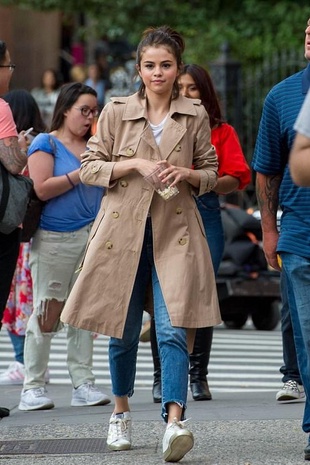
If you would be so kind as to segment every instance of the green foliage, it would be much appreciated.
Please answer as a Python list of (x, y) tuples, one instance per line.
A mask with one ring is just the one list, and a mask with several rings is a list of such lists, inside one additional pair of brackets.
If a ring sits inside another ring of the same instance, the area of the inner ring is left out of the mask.
[[(103, 32), (112, 39), (125, 36), (134, 46), (138, 43), (142, 31), (147, 27), (168, 24), (181, 32), (185, 37), (187, 49), (184, 57), (186, 61), (197, 62), (204, 65), (218, 56), (221, 44), (226, 41), (230, 44), (232, 56), (245, 64), (261, 61), (264, 57), (284, 48), (302, 47), (305, 26), (310, 13), (308, 0), (206, 0), (64, 0), (0, 0), (1, 5), (18, 5), (23, 8), (28, 8), (48, 11), (58, 9), (67, 14), (84, 13), (90, 18), (94, 26), (92, 36), (101, 36)], [(88, 36), (89, 31), (81, 30), (82, 37)]]

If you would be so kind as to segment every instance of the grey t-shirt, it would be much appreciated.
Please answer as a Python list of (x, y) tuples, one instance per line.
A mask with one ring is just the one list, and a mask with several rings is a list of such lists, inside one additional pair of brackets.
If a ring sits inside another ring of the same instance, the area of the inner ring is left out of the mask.
[(294, 125), (294, 129), (299, 133), (309, 138), (310, 138), (310, 90), (309, 90), (302, 106), (296, 121)]

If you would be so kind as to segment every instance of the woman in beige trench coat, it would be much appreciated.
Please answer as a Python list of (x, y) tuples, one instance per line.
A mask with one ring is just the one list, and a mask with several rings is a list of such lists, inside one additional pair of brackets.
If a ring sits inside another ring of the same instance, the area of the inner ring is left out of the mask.
[[(131, 420), (128, 399), (133, 393), (138, 342), (148, 285), (152, 284), (155, 320), (162, 367), (162, 415), (167, 424), (163, 442), (163, 455), (165, 461), (178, 461), (193, 447), (193, 435), (182, 423), (186, 406), (188, 365), (187, 334), (189, 329), (217, 325), (221, 321), (219, 312), (214, 273), (202, 223), (193, 195), (200, 195), (213, 189), (217, 181), (217, 158), (210, 140), (209, 117), (200, 102), (178, 96), (177, 77), (182, 64), (181, 54), (184, 48), (183, 40), (178, 33), (167, 27), (146, 30), (137, 50), (137, 67), (141, 80), (141, 87), (138, 93), (128, 97), (113, 98), (105, 107), (99, 119), (96, 134), (88, 141), (88, 150), (82, 156), (80, 179), (86, 184), (107, 187), (107, 192), (92, 230), (78, 279), (69, 297), (61, 318), (64, 323), (111, 336), (109, 351), (112, 387), (115, 398), (115, 408), (110, 420), (107, 444), (111, 450), (123, 450), (131, 448)], [(170, 182), (179, 189), (179, 194), (167, 202), (145, 181), (144, 176), (148, 175), (161, 163), (165, 169), (160, 175), (163, 182)]]

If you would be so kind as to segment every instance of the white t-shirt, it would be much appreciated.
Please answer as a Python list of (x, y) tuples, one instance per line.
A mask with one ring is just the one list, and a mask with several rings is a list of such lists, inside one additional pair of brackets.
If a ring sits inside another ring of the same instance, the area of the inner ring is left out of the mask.
[(154, 135), (155, 140), (158, 146), (160, 143), (160, 142), (164, 126), (165, 123), (168, 117), (168, 113), (165, 118), (157, 125), (152, 125), (154, 124), (150, 123), (150, 126)]

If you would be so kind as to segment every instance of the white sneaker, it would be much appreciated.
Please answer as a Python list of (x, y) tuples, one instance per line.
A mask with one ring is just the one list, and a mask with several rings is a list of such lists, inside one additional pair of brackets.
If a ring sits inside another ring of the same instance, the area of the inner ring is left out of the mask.
[(129, 450), (131, 447), (131, 417), (130, 412), (125, 412), (121, 414), (112, 414), (110, 418), (109, 425), (108, 435), (107, 440), (107, 444), (109, 449), (117, 451), (124, 450)]
[[(0, 385), (23, 385), (25, 376), (25, 368), (23, 364), (17, 361), (13, 361), (9, 366), (4, 372), (0, 373)], [(50, 378), (49, 369), (47, 368), (44, 378), (46, 384), (50, 383)]]
[(0, 385), (23, 385), (25, 373), (25, 370), (24, 365), (17, 361), (13, 361), (9, 366), (4, 372), (0, 373)]
[(84, 383), (77, 388), (72, 390), (72, 397), (71, 406), (90, 406), (110, 404), (111, 400), (106, 394), (102, 392), (92, 383)]
[(288, 401), (297, 400), (301, 399), (305, 397), (305, 394), (303, 386), (298, 384), (297, 382), (293, 380), (288, 380), (290, 381), (285, 382), (282, 388), (276, 395), (276, 400), (280, 402), (283, 401)]
[(27, 390), (22, 389), (21, 398), (18, 408), (23, 411), (30, 411), (35, 410), (50, 409), (54, 408), (54, 403), (51, 399), (46, 396), (46, 389), (43, 387), (37, 387), (39, 388), (34, 388)]
[(185, 455), (185, 454), (191, 450), (194, 444), (194, 439), (193, 435), (189, 430), (184, 427), (184, 421), (179, 421), (175, 418), (172, 423), (168, 423), (163, 439), (163, 457), (166, 462), (177, 462), (181, 460)]

